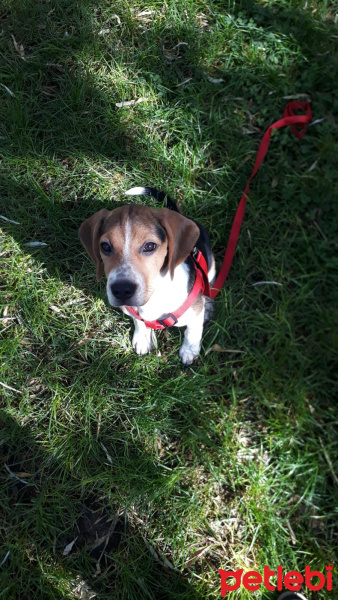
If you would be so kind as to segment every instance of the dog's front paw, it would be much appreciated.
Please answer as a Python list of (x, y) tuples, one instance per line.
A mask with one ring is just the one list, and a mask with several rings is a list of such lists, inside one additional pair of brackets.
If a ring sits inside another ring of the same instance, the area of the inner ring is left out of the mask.
[(200, 345), (189, 345), (185, 343), (184, 342), (181, 348), (180, 347), (179, 355), (181, 360), (184, 365), (188, 365), (192, 364), (194, 360), (198, 357), (200, 350)]
[(152, 330), (147, 330), (145, 331), (138, 331), (134, 333), (132, 343), (133, 347), (135, 351), (138, 355), (142, 355), (147, 354), (154, 350), (154, 343), (152, 337)]

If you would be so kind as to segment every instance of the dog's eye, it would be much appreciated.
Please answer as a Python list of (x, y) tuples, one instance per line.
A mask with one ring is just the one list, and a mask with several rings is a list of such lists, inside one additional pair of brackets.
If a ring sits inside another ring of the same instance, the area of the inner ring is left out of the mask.
[(153, 251), (157, 248), (157, 244), (153, 242), (148, 242), (143, 246), (142, 251), (148, 253), (149, 253)]
[(112, 247), (109, 243), (104, 241), (105, 242), (101, 242), (100, 247), (103, 253), (108, 254), (109, 254), (113, 251)]

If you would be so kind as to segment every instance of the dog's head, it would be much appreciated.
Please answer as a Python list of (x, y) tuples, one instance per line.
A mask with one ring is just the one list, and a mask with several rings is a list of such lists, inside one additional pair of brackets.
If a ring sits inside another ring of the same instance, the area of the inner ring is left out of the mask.
[(194, 247), (199, 236), (199, 229), (196, 223), (177, 212), (164, 208), (158, 210), (138, 205), (126, 205), (111, 211), (103, 209), (82, 223), (79, 230), (80, 239), (88, 254), (95, 264), (97, 278), (99, 282), (104, 272), (107, 278), (107, 292), (109, 301), (112, 306), (141, 306), (147, 303), (156, 286), (156, 279), (160, 276), (165, 276), (168, 271), (173, 279), (175, 268), (185, 260)]

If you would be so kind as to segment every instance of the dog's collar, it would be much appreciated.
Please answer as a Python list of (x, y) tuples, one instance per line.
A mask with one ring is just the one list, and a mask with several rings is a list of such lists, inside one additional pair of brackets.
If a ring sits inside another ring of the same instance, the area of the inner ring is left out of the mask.
[(156, 329), (163, 329), (175, 325), (180, 317), (190, 308), (195, 301), (200, 292), (205, 295), (210, 295), (210, 288), (208, 278), (208, 271), (207, 264), (203, 255), (196, 247), (189, 256), (192, 258), (195, 269), (195, 281), (191, 291), (186, 299), (178, 309), (171, 313), (164, 315), (161, 319), (157, 319), (153, 321), (148, 321), (142, 318), (137, 310), (129, 306), (124, 306), (131, 316), (144, 322), (147, 328)]

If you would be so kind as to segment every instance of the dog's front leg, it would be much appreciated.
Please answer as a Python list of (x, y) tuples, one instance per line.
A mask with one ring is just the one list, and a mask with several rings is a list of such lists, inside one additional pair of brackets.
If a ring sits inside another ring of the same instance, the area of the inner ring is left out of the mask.
[(154, 333), (152, 329), (146, 327), (143, 321), (138, 320), (140, 319), (133, 318), (135, 329), (133, 336), (132, 343), (134, 349), (137, 354), (141, 355), (149, 353), (154, 349)]
[(202, 334), (203, 334), (204, 314), (204, 306), (203, 309), (199, 314), (195, 316), (193, 321), (191, 325), (189, 323), (187, 326), (184, 335), (184, 341), (180, 349), (179, 354), (181, 360), (184, 365), (189, 365), (198, 357), (200, 350)]

